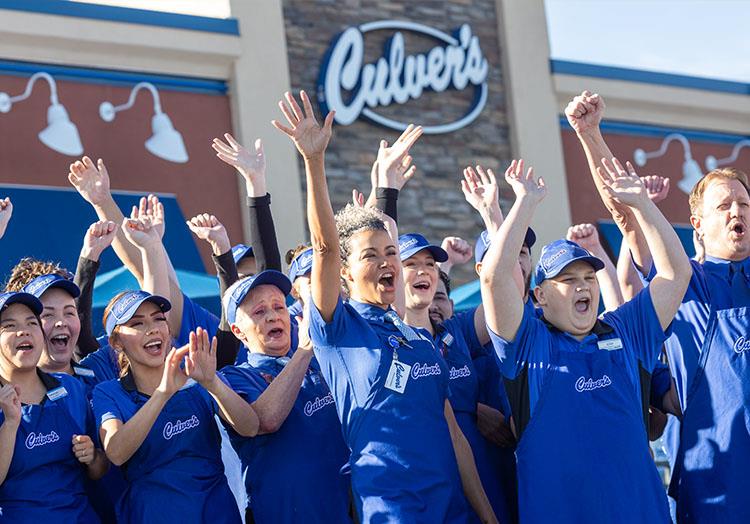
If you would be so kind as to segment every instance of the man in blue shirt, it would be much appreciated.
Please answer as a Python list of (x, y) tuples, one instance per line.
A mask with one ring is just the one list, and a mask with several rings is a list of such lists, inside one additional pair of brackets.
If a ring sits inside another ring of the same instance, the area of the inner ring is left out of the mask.
[(536, 272), (535, 296), (543, 314), (541, 318), (524, 305), (523, 297), (510, 275), (521, 271), (516, 257), (535, 209), (546, 193), (544, 182), (533, 177), (533, 168), (524, 173), (523, 161), (513, 163), (505, 175), (517, 198), (505, 221), (494, 237), (482, 267), (481, 286), (487, 321), (505, 378), (525, 382), (526, 402), (515, 406), (514, 420), (519, 439), (517, 458), (520, 520), (527, 523), (632, 522), (666, 523), (670, 521), (665, 493), (649, 453), (639, 378), (642, 373), (651, 373), (690, 276), (689, 262), (673, 229), (649, 199), (640, 178), (621, 169), (602, 175), (606, 189), (634, 212), (656, 259), (659, 272), (650, 286), (631, 301), (597, 319), (599, 289), (595, 274), (604, 264), (573, 242), (561, 239), (544, 247)]

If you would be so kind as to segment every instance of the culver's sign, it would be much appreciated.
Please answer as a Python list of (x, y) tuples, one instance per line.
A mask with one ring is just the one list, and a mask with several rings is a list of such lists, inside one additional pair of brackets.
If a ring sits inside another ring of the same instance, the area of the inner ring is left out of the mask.
[[(478, 38), (472, 34), (471, 28), (465, 24), (458, 28), (454, 36), (422, 24), (396, 21), (379, 21), (348, 28), (333, 42), (321, 71), (318, 89), (318, 97), (323, 115), (335, 109), (335, 121), (341, 125), (348, 125), (361, 117), (395, 130), (404, 130), (408, 124), (379, 114), (377, 110), (395, 103), (402, 104), (418, 99), (426, 89), (440, 93), (450, 88), (461, 90), (472, 88), (475, 94), (473, 101), (464, 116), (457, 120), (423, 127), (426, 134), (447, 133), (464, 127), (477, 118), (485, 106), (488, 95), (487, 77), (488, 64), (481, 50)], [(391, 29), (395, 33), (387, 40), (383, 56), (374, 63), (364, 63), (366, 33)], [(436, 46), (420, 54), (406, 54), (403, 30), (430, 37), (438, 42)]]

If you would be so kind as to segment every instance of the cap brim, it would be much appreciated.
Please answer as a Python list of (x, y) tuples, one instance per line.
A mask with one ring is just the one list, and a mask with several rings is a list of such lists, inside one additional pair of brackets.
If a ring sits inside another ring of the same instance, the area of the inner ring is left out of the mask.
[(41, 291), (40, 295), (52, 288), (58, 288), (64, 290), (74, 298), (78, 298), (80, 295), (80, 290), (78, 286), (73, 282), (64, 278), (63, 280), (57, 280), (52, 282)]
[(587, 255), (574, 258), (570, 260), (562, 266), (546, 275), (545, 280), (553, 278), (560, 274), (563, 270), (571, 264), (578, 261), (583, 261), (589, 263), (593, 267), (595, 271), (599, 271), (605, 267), (604, 262), (598, 258), (590, 255)]
[(239, 264), (237, 263), (247, 256), (253, 256), (252, 246), (245, 246), (245, 247), (237, 251), (236, 254), (233, 250), (233, 259), (235, 260), (235, 264)]
[(424, 250), (428, 250), (432, 255), (435, 261), (440, 263), (444, 262), (448, 260), (448, 255), (445, 250), (438, 246), (432, 245), (426, 246), (416, 246), (413, 248), (408, 249), (400, 254), (402, 262), (411, 257), (420, 251)]
[(153, 303), (159, 307), (163, 313), (171, 310), (171, 304), (168, 299), (157, 295), (150, 295), (134, 302), (130, 306), (116, 322), (116, 323), (111, 326), (111, 330), (107, 329), (108, 334), (112, 334), (111, 333), (117, 325), (121, 325), (130, 320), (137, 311), (138, 309), (143, 303), (148, 302)]
[(38, 298), (29, 293), (23, 292), (16, 292), (4, 302), (1, 309), (4, 309), (13, 304), (22, 304), (27, 306), (37, 315), (41, 314), (43, 310), (43, 306)]
[(524, 245), (528, 247), (530, 249), (536, 242), (536, 235), (534, 231), (531, 227), (528, 227), (526, 232), (524, 240)]

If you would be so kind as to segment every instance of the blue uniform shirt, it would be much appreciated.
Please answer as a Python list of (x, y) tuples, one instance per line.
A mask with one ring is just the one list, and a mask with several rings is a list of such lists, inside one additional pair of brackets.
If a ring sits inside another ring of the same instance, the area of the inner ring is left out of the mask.
[[(84, 489), (85, 467), (77, 459), (72, 450), (72, 435), (88, 435), (95, 441), (95, 427), (83, 384), (71, 376), (60, 374), (48, 374), (38, 371), (40, 377), (47, 390), (47, 395), (39, 405), (22, 405), (22, 419), (17, 432), (14, 453), (6, 479), (0, 486), (0, 521), (17, 524), (49, 522), (99, 523), (98, 518), (90, 505)], [(4, 423), (4, 415), (0, 411), (0, 424)]]
[(181, 347), (189, 342), (189, 336), (190, 332), (196, 330), (199, 326), (208, 331), (209, 339), (215, 336), (219, 326), (219, 321), (218, 317), (193, 301), (183, 294), (183, 310), (181, 326), (179, 335), (175, 341), (175, 347)]
[[(143, 443), (133, 455), (121, 468), (128, 486), (118, 506), (118, 521), (126, 523), (151, 522), (164, 519), (167, 509), (169, 519), (174, 522), (199, 524), (205, 522), (229, 523), (236, 524), (241, 521), (236, 502), (228, 486), (221, 457), (221, 439), (214, 417), (217, 412), (217, 406), (206, 390), (198, 384), (192, 383), (185, 386), (171, 397), (160, 413)], [(150, 398), (137, 391), (133, 375), (129, 373), (120, 379), (101, 383), (93, 390), (94, 411), (98, 427), (111, 418), (127, 423)]]
[(108, 337), (104, 336), (97, 339), (100, 344), (100, 348), (83, 358), (80, 362), (82, 366), (92, 370), (97, 378), (97, 383), (116, 379), (119, 375), (119, 369), (116, 352), (108, 343)]
[[(305, 376), (294, 404), (287, 418), (276, 432), (249, 438), (242, 437), (225, 424), (233, 446), (241, 460), (246, 488), (255, 521), (260, 524), (267, 523), (348, 523), (349, 478), (339, 472), (348, 459), (349, 453), (341, 433), (341, 428), (331, 394), (320, 373), (314, 358)], [(246, 362), (238, 366), (224, 367), (221, 373), (228, 385), (249, 403), (255, 402), (284, 368), (291, 358), (291, 352), (285, 357), (274, 357), (258, 353), (249, 353)]]
[(432, 341), (424, 337), (406, 340), (403, 332), (392, 323), (385, 320), (387, 310), (354, 301), (345, 304), (339, 299), (331, 321), (326, 323), (313, 303), (310, 309), (310, 335), (322, 373), (333, 394), (346, 441), (351, 450), (352, 488), (361, 522), (467, 522), (469, 512), (462, 491), (456, 459), (444, 414), (444, 404), (449, 395), (448, 372), (442, 359), (436, 352)]

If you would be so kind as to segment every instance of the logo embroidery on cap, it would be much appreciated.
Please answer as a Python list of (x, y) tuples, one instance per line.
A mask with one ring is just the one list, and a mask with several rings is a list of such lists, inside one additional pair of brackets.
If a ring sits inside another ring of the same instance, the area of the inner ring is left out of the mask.
[(56, 442), (60, 440), (59, 435), (55, 431), (51, 431), (49, 434), (37, 433), (30, 433), (25, 441), (25, 445), (27, 449), (31, 450), (35, 448)]
[(335, 403), (331, 392), (329, 392), (326, 396), (322, 397), (318, 397), (313, 401), (309, 401), (305, 404), (304, 411), (305, 415), (309, 417), (318, 411), (329, 405)]
[(33, 282), (27, 286), (27, 292), (35, 296), (39, 289), (40, 289), (55, 279), (55, 275), (48, 275), (46, 276), (40, 277)]
[(419, 241), (417, 238), (412, 238), (405, 242), (400, 246), (400, 250), (402, 251), (407, 249), (412, 246), (416, 245)]
[(411, 375), (414, 379), (418, 379), (424, 377), (432, 376), (441, 375), (442, 371), (438, 363), (431, 365), (425, 364), (415, 363), (411, 370)]
[(587, 379), (582, 376), (576, 381), (575, 386), (576, 391), (580, 392), (589, 391), (601, 388), (605, 388), (611, 385), (612, 383), (611, 379), (605, 374), (600, 379), (596, 380), (591, 378)]
[(550, 257), (545, 261), (544, 265), (546, 269), (550, 269), (556, 260), (567, 253), (567, 249), (562, 249)]
[(462, 366), (464, 367), (459, 368), (451, 367), (449, 377), (450, 380), (454, 380), (456, 379), (463, 378), (471, 376), (471, 371), (467, 365)]
[(122, 315), (126, 311), (128, 307), (140, 298), (140, 294), (134, 293), (127, 297), (121, 302), (116, 306), (116, 316), (118, 317)]
[(165, 424), (163, 431), (163, 437), (169, 441), (174, 436), (188, 430), (199, 426), (200, 421), (196, 415), (192, 415), (190, 418), (184, 421), (178, 420), (174, 423), (170, 421)]
[(733, 349), (735, 353), (740, 354), (750, 350), (750, 341), (743, 336), (741, 336), (734, 342)]

